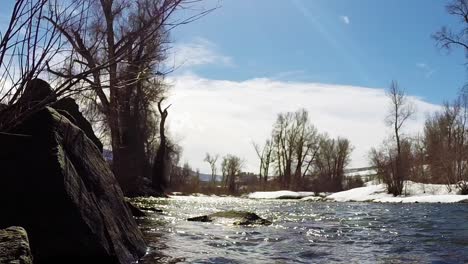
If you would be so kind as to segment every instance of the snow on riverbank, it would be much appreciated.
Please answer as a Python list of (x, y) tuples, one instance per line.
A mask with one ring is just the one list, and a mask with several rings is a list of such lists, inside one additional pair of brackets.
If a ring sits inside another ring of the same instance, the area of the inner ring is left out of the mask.
[(457, 189), (453, 186), (451, 191), (448, 190), (446, 185), (428, 184), (417, 183), (410, 181), (405, 182), (404, 195), (395, 197), (387, 192), (384, 184), (377, 184), (370, 182), (366, 183), (367, 186), (340, 192), (334, 193), (325, 197), (314, 196), (314, 193), (310, 192), (277, 191), (275, 192), (255, 192), (248, 195), (247, 198), (258, 199), (298, 199), (314, 201), (320, 201), (353, 202), (372, 202), (395, 203), (449, 203), (468, 202), (468, 195), (459, 195), (455, 193)]
[(453, 185), (450, 192), (446, 185), (417, 183), (410, 181), (405, 181), (404, 195), (395, 197), (392, 195), (387, 193), (386, 188), (384, 184), (377, 184), (367, 183), (367, 186), (353, 189), (332, 194), (326, 197), (327, 200), (342, 202), (357, 201), (384, 202), (395, 203), (455, 203), (464, 201), (468, 201), (468, 196), (456, 194), (456, 189)]
[(256, 192), (248, 194), (247, 197), (251, 199), (299, 199), (310, 196), (312, 196), (315, 194), (312, 192), (300, 192), (288, 191), (284, 190), (282, 191), (261, 192)]

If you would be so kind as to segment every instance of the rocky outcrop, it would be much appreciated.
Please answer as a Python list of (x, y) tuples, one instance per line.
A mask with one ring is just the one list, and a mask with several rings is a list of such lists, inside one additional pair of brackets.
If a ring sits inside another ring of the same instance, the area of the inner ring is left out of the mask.
[(272, 223), (268, 220), (264, 219), (260, 217), (254, 213), (243, 211), (224, 211), (222, 212), (218, 212), (208, 215), (200, 216), (186, 219), (189, 221), (208, 222), (218, 222), (229, 223), (235, 225), (269, 225)]
[(51, 105), (54, 109), (58, 110), (61, 114), (66, 116), (71, 122), (77, 126), (82, 130), (83, 130), (87, 137), (93, 141), (102, 154), (103, 149), (103, 145), (100, 140), (96, 136), (93, 130), (92, 126), (79, 110), (78, 104), (71, 98), (65, 98), (58, 101)]
[(33, 264), (33, 259), (31, 253), (27, 234), (23, 227), (9, 227), (0, 231), (0, 263), (5, 264)]
[(25, 85), (24, 91), (18, 102), (24, 105), (33, 105), (38, 103), (48, 98), (50, 102), (56, 101), (56, 94), (48, 83), (41, 79), (37, 78), (30, 80), (26, 86)]
[(146, 248), (142, 235), (125, 203), (122, 191), (110, 169), (95, 144), (76, 125), (53, 109), (47, 107), (32, 116), (12, 131), (12, 135), (0, 134), (0, 202), (2, 209), (0, 220), (0, 228), (16, 225), (22, 226), (27, 230), (35, 263), (132, 263), (145, 253)]
[(134, 217), (143, 217), (147, 216), (145, 212), (144, 212), (136, 206), (131, 203), (132, 202), (126, 201), (126, 204), (129, 209), (130, 209), (131, 213)]

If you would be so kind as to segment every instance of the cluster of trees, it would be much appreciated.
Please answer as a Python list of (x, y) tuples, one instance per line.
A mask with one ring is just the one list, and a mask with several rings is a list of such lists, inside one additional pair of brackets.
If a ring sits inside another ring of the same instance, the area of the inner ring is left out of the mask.
[(414, 109), (403, 91), (393, 82), (388, 93), (392, 106), (387, 122), (393, 129), (393, 134), (391, 138), (382, 144), (381, 148), (371, 150), (370, 156), (372, 165), (376, 167), (378, 174), (388, 187), (388, 192), (396, 196), (403, 193), (405, 180), (410, 180), (427, 183), (445, 184), (450, 192), (454, 186), (463, 194), (468, 194), (468, 94), (463, 90), (458, 98), (451, 103), (445, 103), (443, 109), (433, 114), (426, 119), (423, 133), (413, 137), (402, 134), (401, 130), (405, 122), (414, 113)]
[[(223, 156), (221, 160), (220, 169), (222, 176), (220, 187), (222, 188), (227, 192), (232, 194), (238, 192), (240, 178), (242, 174), (242, 170), (244, 162), (239, 156), (228, 154)], [(218, 187), (217, 184), (217, 161), (220, 159), (218, 154), (215, 155), (207, 153), (206, 154), (204, 161), (209, 163), (211, 171), (211, 179), (209, 189), (214, 190)]]
[[(229, 154), (222, 157), (207, 152), (203, 160), (209, 164), (211, 171), (211, 178), (207, 186), (201, 186), (199, 182), (194, 184), (194, 172), (183, 174), (184, 168), (190, 167), (187, 163), (183, 167), (173, 166), (171, 177), (171, 186), (175, 190), (196, 191), (222, 193), (239, 193), (240, 189), (246, 190), (271, 189), (287, 189), (321, 191), (340, 191), (345, 188), (354, 187), (362, 185), (362, 181), (344, 179), (345, 169), (349, 162), (352, 149), (349, 140), (341, 137), (331, 138), (325, 133), (320, 134), (310, 121), (308, 112), (304, 109), (300, 109), (295, 112), (279, 113), (273, 127), (270, 138), (266, 140), (263, 146), (253, 143), (254, 148), (260, 160), (258, 174), (242, 172), (244, 162), (240, 157)], [(223, 178), (219, 182), (217, 177), (219, 171)], [(172, 179), (179, 179), (182, 181), (176, 181)]]
[[(19, 0), (15, 2), (10, 22), (0, 41), (1, 86), (0, 91), (2, 108), (15, 108), (15, 111), (0, 111), (0, 131), (7, 132), (17, 124), (58, 97), (73, 95), (85, 108), (85, 112), (94, 124), (99, 123), (104, 136), (103, 140), (112, 148), (113, 170), (122, 188), (127, 195), (137, 194), (144, 178), (153, 178), (153, 188), (160, 190), (164, 187), (175, 147), (164, 134), (164, 122), (167, 115), (167, 109), (160, 106), (166, 95), (165, 75), (169, 70), (164, 62), (169, 47), (169, 33), (174, 27), (192, 22), (212, 10), (201, 11), (187, 18), (173, 16), (177, 11), (193, 5), (199, 0), (85, 0), (69, 1), (47, 0)], [(18, 100), (24, 92), (26, 85), (36, 77), (43, 77), (55, 86), (55, 93), (36, 105), (22, 106)], [(158, 103), (158, 110), (152, 107)]]
[(237, 183), (240, 177), (243, 165), (243, 161), (239, 157), (234, 155), (228, 154), (222, 158), (221, 166), (222, 176), (222, 186), (227, 189), (230, 193), (234, 193), (238, 191), (237, 187), (238, 187)]
[(295, 112), (279, 113), (272, 130), (271, 138), (267, 139), (262, 147), (254, 143), (254, 147), (258, 156), (260, 161), (259, 172), (259, 178), (263, 185), (267, 187), (269, 178), (273, 174), (280, 188), (295, 189), (311, 189), (317, 191), (339, 191), (343, 189), (344, 171), (350, 160), (350, 156), (352, 149), (351, 145), (348, 139), (339, 137), (335, 139), (330, 137), (326, 134), (320, 134), (317, 130), (311, 123), (308, 113), (305, 109), (301, 109)]
[(420, 178), (431, 177), (431, 180), (437, 182), (445, 182), (448, 188), (455, 184), (463, 194), (468, 194), (468, 95), (464, 91), (454, 102), (445, 104), (444, 109), (428, 119), (425, 124), (423, 143), (420, 155), (426, 159), (421, 162), (427, 164), (427, 168), (419, 168)]

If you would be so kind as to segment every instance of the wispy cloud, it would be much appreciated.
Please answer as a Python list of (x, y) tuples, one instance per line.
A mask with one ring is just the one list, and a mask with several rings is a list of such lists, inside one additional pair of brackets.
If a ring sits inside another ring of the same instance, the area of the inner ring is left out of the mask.
[(204, 38), (197, 38), (190, 42), (180, 43), (174, 46), (171, 53), (166, 61), (169, 66), (177, 68), (187, 68), (205, 65), (232, 66), (234, 65), (233, 60), (231, 57), (223, 55), (219, 50), (216, 44)]
[(425, 78), (429, 78), (437, 71), (431, 67), (427, 64), (422, 62), (419, 63), (417, 63), (416, 66), (417, 67), (423, 71), (424, 73)]
[(349, 17), (347, 16), (340, 16), (340, 19), (343, 23), (347, 24), (351, 24), (349, 23), (351, 22)]
[[(349, 138), (354, 147), (351, 166), (366, 166), (368, 162), (368, 153), (371, 147), (379, 145), (389, 132), (384, 122), (387, 111), (388, 99), (383, 89), (374, 89), (352, 86), (335, 85), (306, 82), (291, 82), (262, 78), (239, 81), (215, 80), (203, 78), (196, 75), (171, 77), (173, 88), (170, 99), (172, 104), (169, 120), (171, 130), (176, 138), (183, 139), (179, 142), (183, 147), (183, 160), (189, 161), (193, 167), (200, 168), (202, 172), (209, 172), (209, 167), (203, 161), (203, 157), (206, 152), (224, 154), (230, 153), (238, 155), (246, 160), (245, 169), (256, 172), (258, 165), (258, 159), (251, 144), (252, 140), (261, 143), (269, 137), (274, 122), (278, 113), (305, 108), (309, 111), (312, 122), (322, 132), (326, 132), (333, 136), (341, 136)], [(418, 111), (416, 118), (407, 124), (406, 132), (410, 133), (422, 130), (426, 114), (436, 111), (440, 106), (430, 104), (412, 96)]]

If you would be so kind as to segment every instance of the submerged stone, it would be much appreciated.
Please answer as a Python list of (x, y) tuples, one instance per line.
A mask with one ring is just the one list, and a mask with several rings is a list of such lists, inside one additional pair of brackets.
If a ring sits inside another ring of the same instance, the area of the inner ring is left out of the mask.
[(231, 210), (233, 211), (227, 211), (217, 212), (209, 215), (199, 216), (186, 219), (189, 221), (208, 222), (215, 222), (219, 220), (228, 220), (234, 225), (268, 225), (273, 224), (269, 220), (262, 218), (254, 213), (243, 211), (237, 211)]

